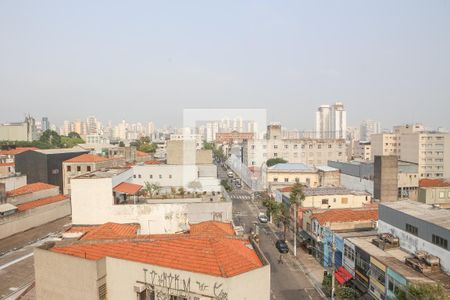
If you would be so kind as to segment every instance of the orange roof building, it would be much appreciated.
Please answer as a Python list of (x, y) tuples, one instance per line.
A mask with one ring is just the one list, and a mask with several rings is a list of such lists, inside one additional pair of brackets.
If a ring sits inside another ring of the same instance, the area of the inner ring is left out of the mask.
[(91, 154), (82, 154), (82, 155), (74, 157), (63, 162), (66, 163), (90, 163), (101, 162), (110, 160), (111, 159), (102, 156)]
[[(91, 282), (97, 288), (97, 278), (103, 276), (105, 284), (109, 299), (134, 299), (147, 288), (149, 292), (166, 296), (198, 297), (217, 299), (270, 299), (270, 266), (258, 247), (247, 239), (235, 236), (231, 224), (209, 221), (198, 224), (192, 224), (190, 233), (181, 234), (141, 235), (136, 234), (138, 229), (136, 224), (119, 224), (109, 223), (91, 228), (87, 226), (78, 227), (84, 234), (82, 238), (74, 240), (65, 240), (59, 243), (38, 248), (35, 253), (36, 291), (37, 297), (45, 294), (48, 299), (56, 299), (59, 287), (69, 284), (72, 288), (66, 291), (73, 298), (88, 297), (99, 294), (99, 288), (89, 290)], [(73, 274), (83, 272), (83, 279)], [(77, 227), (73, 227), (69, 230), (76, 233)], [(82, 280), (85, 285), (77, 284)], [(96, 263), (86, 263), (91, 261)]]
[(23, 211), (54, 203), (57, 202), (63, 201), (69, 199), (69, 197), (60, 194), (60, 195), (53, 196), (32, 201), (20, 204), (17, 205), (18, 211)]
[(1, 155), (12, 156), (16, 156), (14, 155), (27, 151), (32, 150), (36, 150), (39, 148), (33, 147), (15, 147), (17, 148), (13, 148), (5, 150), (0, 150), (0, 157)]
[(341, 223), (363, 221), (378, 221), (378, 209), (369, 208), (371, 209), (336, 209), (325, 211), (315, 212), (311, 215), (311, 219), (316, 219), (320, 225), (325, 225), (335, 223)]
[(135, 195), (144, 187), (141, 185), (135, 184), (126, 182), (122, 182), (113, 188), (113, 191), (119, 193), (127, 194), (131, 195)]
[(38, 183), (32, 183), (10, 191), (6, 193), (8, 197), (15, 197), (36, 192), (52, 189), (58, 188), (58, 186), (40, 182), (36, 182)]

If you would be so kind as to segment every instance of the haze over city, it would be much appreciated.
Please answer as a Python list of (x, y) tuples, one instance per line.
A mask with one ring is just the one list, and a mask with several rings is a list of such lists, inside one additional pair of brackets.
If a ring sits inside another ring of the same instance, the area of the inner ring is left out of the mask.
[(1, 1), (0, 7), (0, 100), (9, 107), (0, 111), (0, 121), (10, 122), (22, 119), (25, 113), (48, 117), (59, 125), (66, 119), (85, 118), (92, 114), (104, 121), (154, 121), (157, 125), (172, 124), (179, 127), (183, 108), (267, 108), (269, 121), (281, 121), (289, 128), (312, 129), (314, 125), (313, 111), (323, 103), (344, 102), (349, 113), (349, 124), (356, 125), (365, 118), (379, 120), (385, 129), (406, 122), (421, 122), (430, 127), (450, 127), (447, 115), (450, 105), (450, 63), (447, 56), (450, 51), (449, 1), (432, 1), (423, 6), (423, 1), (353, 1), (314, 3), (303, 1), (250, 1), (242, 3), (201, 1), (195, 2), (135, 2), (106, 1), (73, 3), (56, 1)]

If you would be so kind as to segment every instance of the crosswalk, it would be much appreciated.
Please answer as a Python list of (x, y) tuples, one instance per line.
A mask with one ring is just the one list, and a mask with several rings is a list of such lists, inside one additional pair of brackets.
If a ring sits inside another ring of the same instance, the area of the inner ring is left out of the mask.
[(246, 192), (242, 191), (233, 191), (229, 193), (230, 197), (234, 199), (246, 200), (250, 200), (251, 199), (251, 195)]

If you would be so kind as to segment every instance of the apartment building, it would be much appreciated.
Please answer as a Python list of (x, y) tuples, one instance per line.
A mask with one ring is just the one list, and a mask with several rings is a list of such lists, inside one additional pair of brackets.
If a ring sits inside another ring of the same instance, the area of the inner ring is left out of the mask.
[(418, 164), (420, 178), (450, 178), (450, 133), (430, 131), (426, 131), (421, 124), (396, 126), (393, 133), (384, 133), (372, 135), (372, 160), (375, 155), (396, 155), (401, 160), (412, 162)]
[(443, 179), (421, 179), (419, 183), (418, 201), (426, 204), (438, 206), (442, 208), (446, 208), (446, 209), (450, 208), (450, 181)]
[(345, 161), (347, 160), (345, 139), (312, 139), (308, 138), (296, 139), (282, 139), (281, 125), (269, 125), (266, 139), (255, 139), (245, 141), (243, 145), (243, 161), (245, 165), (260, 167), (269, 159), (274, 158), (281, 158), (291, 163), (302, 163), (310, 165), (326, 165), (328, 160)]

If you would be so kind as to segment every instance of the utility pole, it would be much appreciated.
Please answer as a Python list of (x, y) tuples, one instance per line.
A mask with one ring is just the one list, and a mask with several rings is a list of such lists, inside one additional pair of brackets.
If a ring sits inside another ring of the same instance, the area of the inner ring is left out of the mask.
[(298, 211), (297, 204), (299, 200), (299, 195), (297, 195), (296, 198), (295, 208), (294, 215), (294, 247), (293, 252), (294, 250), (294, 255), (296, 258), (297, 252), (297, 213)]

